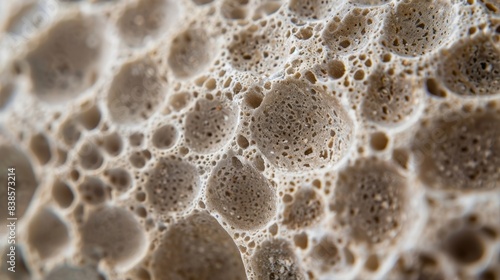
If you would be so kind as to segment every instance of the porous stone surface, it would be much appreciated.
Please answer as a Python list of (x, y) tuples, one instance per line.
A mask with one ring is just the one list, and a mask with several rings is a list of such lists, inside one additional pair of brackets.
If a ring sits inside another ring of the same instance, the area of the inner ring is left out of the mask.
[[(496, 0), (13, 0), (0, 2), (0, 202), (0, 279), (93, 280), (227, 280), (240, 279), (307, 280), (500, 279), (500, 2)], [(8, 186), (15, 186), (15, 232), (8, 227), (13, 195)], [(12, 247), (15, 252), (15, 274), (9, 270)]]

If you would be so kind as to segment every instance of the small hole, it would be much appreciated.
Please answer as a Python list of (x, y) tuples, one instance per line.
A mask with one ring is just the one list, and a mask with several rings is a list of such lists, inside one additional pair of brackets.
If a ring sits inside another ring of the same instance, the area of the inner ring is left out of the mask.
[(366, 261), (365, 266), (368, 270), (374, 272), (378, 270), (380, 264), (379, 263), (378, 257), (375, 255), (370, 255)]
[(446, 92), (440, 88), (439, 84), (438, 83), (435, 79), (431, 78), (430, 78), (426, 80), (426, 87), (429, 93), (434, 96), (442, 98), (446, 97)]
[(363, 70), (360, 70), (356, 71), (354, 75), (354, 79), (360, 81), (358, 80), (363, 80), (365, 76), (365, 74)]
[(334, 79), (340, 79), (344, 74), (346, 70), (343, 62), (338, 60), (333, 60), (335, 61), (331, 61), (328, 65), (328, 75)]
[(248, 141), (243, 135), (239, 135), (237, 139), (237, 142), (240, 147), (244, 149), (245, 149), (249, 146), (249, 142)]
[(248, 105), (252, 108), (254, 109), (258, 108), (261, 104), (263, 100), (262, 96), (260, 93), (256, 92), (250, 92), (245, 95), (245, 100)]
[(303, 250), (307, 249), (308, 245), (308, 238), (307, 234), (303, 232), (303, 233), (298, 234), (294, 236), (293, 241), (294, 239), (294, 244), (299, 248)]
[(385, 133), (381, 132), (376, 132), (371, 135), (371, 137), (370, 144), (373, 149), (378, 151), (382, 151), (386, 149), (387, 146), (389, 141), (387, 136)]

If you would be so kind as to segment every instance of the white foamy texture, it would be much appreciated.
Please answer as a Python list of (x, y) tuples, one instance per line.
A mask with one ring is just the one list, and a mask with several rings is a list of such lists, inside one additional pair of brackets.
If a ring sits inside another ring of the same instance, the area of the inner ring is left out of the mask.
[[(1, 253), (0, 279), (136, 279), (140, 280), (185, 279), (229, 280), (236, 279), (390, 279), (500, 279), (500, 3), (494, 0), (12, 0), (0, 2), (0, 249)], [(8, 184), (10, 167), (16, 168), (16, 274), (8, 272)]]

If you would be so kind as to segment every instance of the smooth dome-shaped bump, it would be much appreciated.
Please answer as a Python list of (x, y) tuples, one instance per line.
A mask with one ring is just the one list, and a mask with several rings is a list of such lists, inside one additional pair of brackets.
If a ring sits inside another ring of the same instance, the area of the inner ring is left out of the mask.
[(99, 25), (104, 24), (93, 18), (83, 18), (81, 15), (76, 17), (58, 22), (40, 41), (38, 46), (26, 55), (26, 60), (30, 69), (31, 80), (34, 94), (41, 100), (52, 103), (58, 103), (70, 100), (75, 98), (89, 88), (93, 86), (99, 75), (101, 68), (100, 62), (103, 51), (104, 39), (102, 33), (103, 28)]
[(168, 64), (176, 76), (180, 78), (187, 78), (204, 71), (212, 60), (215, 54), (215, 44), (204, 29), (201, 28), (191, 27), (178, 35), (173, 39), (168, 59)]
[(336, 16), (332, 18), (325, 28), (322, 36), (326, 46), (328, 47), (333, 54), (339, 54), (344, 55), (357, 52), (366, 47), (372, 34), (371, 33), (375, 28), (376, 24), (375, 20), (377, 17), (373, 15), (373, 12), (368, 9), (355, 8), (352, 12), (348, 13), (342, 18)]
[(395, 167), (388, 163), (380, 161), (368, 159), (357, 161), (356, 165), (346, 168), (340, 173), (335, 192), (335, 209), (339, 214), (339, 221), (348, 225), (351, 231), (351, 235), (356, 241), (363, 242), (374, 245), (391, 243), (398, 241), (402, 234), (405, 226), (408, 214), (408, 188), (407, 181), (399, 172)]
[(255, 279), (286, 279), (303, 280), (307, 279), (304, 274), (301, 267), (299, 266), (297, 258), (290, 244), (285, 239), (272, 239), (264, 242), (256, 251), (252, 257), (251, 262), (251, 266), (257, 278)]
[(194, 166), (189, 163), (173, 158), (159, 160), (154, 168), (149, 173), (148, 179), (145, 186), (148, 198), (148, 202), (152, 204), (153, 207), (158, 214), (167, 214), (173, 212), (183, 211), (187, 209), (199, 192), (200, 181), (198, 172)]
[(217, 151), (227, 144), (233, 135), (237, 125), (239, 111), (237, 107), (226, 101), (214, 99), (210, 100), (202, 98), (197, 101), (195, 105), (186, 117), (184, 127), (185, 140), (188, 147), (199, 153), (208, 153)]
[(160, 149), (167, 149), (172, 148), (175, 144), (179, 136), (177, 130), (173, 125), (167, 124), (156, 129), (154, 133), (153, 132), (152, 140), (153, 146)]
[(331, 95), (318, 87), (314, 87), (307, 83), (293, 80), (288, 80), (275, 83), (265, 97), (260, 107), (255, 110), (250, 127), (253, 139), (260, 150), (273, 165), (281, 169), (292, 172), (315, 169), (332, 166), (339, 162), (347, 153), (351, 146), (353, 129), (352, 121), (338, 101)]
[(445, 0), (410, 0), (399, 3), (395, 9), (391, 10), (385, 21), (384, 34), (382, 38), (382, 44), (392, 52), (404, 56), (414, 57), (428, 54), (433, 52), (441, 47), (448, 41), (452, 34), (456, 17), (455, 9), (449, 1)]
[(401, 73), (397, 75), (379, 68), (368, 77), (368, 84), (366, 88), (366, 93), (362, 101), (361, 110), (365, 118), (376, 123), (386, 126), (397, 126), (404, 123), (414, 116), (423, 98), (423, 92), (419, 90), (419, 85), (414, 78), (406, 77)]
[(250, 165), (233, 156), (221, 161), (212, 173), (207, 184), (207, 189), (206, 194), (208, 207), (215, 210), (231, 225), (239, 229), (246, 230), (260, 228), (267, 224), (275, 214), (276, 210), (276, 196), (274, 188), (269, 181)]
[(177, 6), (175, 1), (167, 0), (138, 0), (126, 7), (117, 23), (117, 27), (124, 42), (130, 46), (137, 47), (144, 45), (149, 39), (157, 39), (161, 33), (167, 29), (177, 16)]
[(161, 103), (166, 89), (158, 69), (155, 63), (149, 59), (145, 58), (126, 63), (119, 71), (111, 84), (109, 94), (107, 98), (107, 103), (112, 119), (119, 124), (132, 124), (141, 122), (148, 119), (157, 109)]
[(429, 128), (422, 128), (417, 134), (413, 143), (413, 152), (420, 168), (419, 175), (428, 187), (441, 189), (465, 191), (499, 189), (500, 173), (500, 130), (500, 116), (496, 113), (477, 113), (467, 114), (461, 111), (452, 113), (435, 120)]
[(197, 279), (201, 280), (218, 279), (226, 279), (243, 280), (247, 279), (241, 256), (239, 251), (231, 237), (218, 223), (215, 219), (205, 212), (195, 213), (189, 216), (170, 227), (161, 239), (157, 249), (153, 256), (152, 267), (153, 279)]
[(267, 27), (261, 30), (255, 27), (244, 30), (234, 36), (228, 48), (229, 54), (229, 62), (233, 68), (239, 71), (247, 72), (268, 77), (273, 75), (282, 68), (286, 59), (289, 54), (286, 48), (282, 47), (287, 44), (286, 39), (277, 30), (279, 30), (275, 23), (267, 26), (276, 26), (276, 31)]
[(284, 219), (283, 224), (290, 228), (295, 229), (299, 229), (308, 227), (318, 222), (321, 218), (324, 212), (324, 205), (320, 196), (313, 189), (307, 188), (302, 188), (294, 195), (293, 202), (286, 206), (283, 215)]
[[(9, 174), (15, 174), (15, 199), (16, 205), (15, 217), (21, 219), (28, 207), (38, 185), (31, 162), (25, 154), (13, 146), (7, 145), (0, 145), (0, 155), (2, 155), (2, 160), (0, 160), (0, 167), (3, 172), (0, 172), (0, 182), (4, 187), (0, 189), (0, 198), (2, 202), (2, 205), (7, 205), (9, 191), (7, 186), (12, 185), (7, 183), (13, 179), (9, 179)], [(0, 213), (1, 228), (0, 233), (2, 233), (6, 230), (5, 223), (7, 224), (8, 212), (3, 209)], [(9, 172), (9, 168), (15, 168), (14, 172)]]
[(446, 52), (438, 69), (440, 78), (449, 89), (459, 96), (488, 96), (500, 93), (500, 44), (493, 41), (489, 36), (481, 35), (475, 38), (459, 41), (450, 50)]
[(322, 19), (328, 16), (329, 14), (335, 6), (334, 1), (314, 0), (289, 0), (288, 8), (292, 14), (300, 18), (314, 20)]
[(98, 260), (102, 258), (112, 265), (129, 265), (135, 263), (141, 258), (147, 247), (145, 232), (132, 213), (122, 208), (110, 206), (106, 206), (97, 209), (91, 212), (84, 223), (79, 229), (81, 237), (81, 252), (89, 258)]
[(31, 220), (28, 227), (28, 234), (27, 241), (30, 247), (35, 250), (42, 259), (45, 259), (54, 256), (62, 250), (65, 245), (69, 243), (69, 234), (67, 226), (53, 211), (46, 209), (41, 209)]
[(98, 271), (90, 267), (82, 267), (66, 265), (61, 265), (54, 268), (45, 276), (44, 280), (98, 280), (102, 280), (102, 276), (98, 272)]

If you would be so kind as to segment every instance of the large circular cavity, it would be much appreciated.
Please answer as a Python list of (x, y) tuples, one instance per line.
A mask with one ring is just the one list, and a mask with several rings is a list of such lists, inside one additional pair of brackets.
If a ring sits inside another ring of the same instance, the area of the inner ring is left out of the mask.
[(428, 128), (424, 128), (419, 131), (413, 145), (414, 154), (419, 164), (421, 178), (429, 187), (452, 190), (477, 190), (498, 189), (500, 178), (500, 130), (500, 116), (495, 113), (479, 113), (467, 114), (460, 111), (445, 116), (437, 120)]
[(184, 78), (192, 76), (205, 70), (214, 55), (214, 44), (207, 34), (207, 31), (200, 28), (191, 28), (179, 34), (173, 39), (168, 60), (169, 66), (177, 77)]
[(319, 194), (315, 193), (317, 192), (312, 189), (308, 188), (302, 188), (294, 195), (293, 202), (286, 206), (283, 214), (284, 218), (283, 224), (293, 229), (299, 229), (307, 227), (312, 225), (316, 223), (320, 220), (322, 216), (324, 211), (323, 207), (324, 207), (323, 203)]
[(291, 12), (295, 15), (301, 18), (306, 19), (316, 20), (326, 18), (332, 10), (334, 6), (334, 2), (330, 1), (318, 0), (290, 0), (288, 7)]
[(90, 213), (80, 229), (82, 248), (83, 254), (89, 258), (98, 260), (102, 258), (112, 265), (121, 265), (128, 266), (138, 261), (142, 256), (146, 249), (146, 240), (145, 233), (137, 221), (132, 213), (122, 208), (110, 206), (106, 206), (95, 210)]
[(178, 134), (179, 134), (177, 130), (174, 126), (169, 124), (166, 124), (162, 126), (157, 128), (153, 134), (152, 138), (152, 142), (153, 146), (159, 149), (168, 149), (172, 148), (175, 144), (179, 136)]
[(233, 40), (228, 48), (230, 63), (235, 70), (242, 71), (248, 71), (257, 75), (270, 76), (279, 70), (283, 65), (288, 53), (286, 46), (286, 40), (282, 36), (276, 24), (272, 24), (277, 30), (264, 29), (260, 31), (256, 28), (250, 28), (241, 32), (233, 37)]
[(375, 26), (374, 20), (376, 17), (371, 13), (369, 9), (362, 9), (356, 8), (351, 13), (346, 14), (343, 18), (335, 17), (328, 23), (323, 33), (323, 40), (333, 54), (340, 54), (344, 55), (357, 52), (363, 49), (367, 45), (372, 34), (371, 33)]
[(342, 265), (343, 257), (341, 252), (341, 248), (336, 244), (334, 238), (330, 236), (323, 236), (319, 241), (312, 249), (309, 256), (312, 265), (316, 268), (322, 272), (327, 272), (340, 269)]
[(438, 71), (441, 79), (449, 89), (459, 96), (484, 96), (500, 94), (500, 48), (498, 42), (494, 42), (489, 36), (481, 36), (476, 38), (458, 42), (450, 51), (446, 53)]
[(339, 215), (340, 221), (349, 225), (352, 237), (358, 241), (374, 244), (387, 243), (397, 239), (400, 236), (407, 218), (408, 188), (406, 180), (393, 166), (388, 163), (374, 160), (363, 160), (358, 162), (355, 166), (348, 167), (340, 173), (335, 194), (335, 208)]
[(401, 74), (394, 74), (389, 71), (385, 71), (381, 69), (377, 69), (368, 79), (367, 91), (363, 99), (361, 107), (362, 112), (365, 118), (376, 123), (387, 126), (396, 126), (402, 124), (414, 116), (422, 99), (421, 93), (418, 89), (419, 85), (413, 78), (406, 77)]
[(161, 32), (166, 29), (174, 17), (177, 10), (175, 5), (169, 1), (165, 0), (141, 0), (128, 6), (124, 11), (117, 23), (118, 29), (123, 40), (129, 45), (135, 47), (144, 45), (149, 39), (157, 39)]
[(142, 59), (125, 64), (114, 78), (107, 99), (107, 104), (112, 118), (116, 123), (128, 124), (137, 123), (148, 119), (156, 110), (161, 103), (165, 90), (164, 83), (161, 79), (156, 65), (150, 59)]
[(214, 152), (226, 145), (233, 135), (238, 122), (238, 109), (233, 105), (228, 102), (204, 99), (199, 99), (192, 110), (187, 115), (185, 121), (185, 136), (186, 144), (192, 149), (197, 152), (204, 153)]
[(251, 265), (257, 278), (255, 279), (287, 279), (302, 280), (307, 279), (303, 273), (301, 268), (298, 263), (297, 258), (290, 244), (283, 239), (266, 240), (256, 251), (251, 260)]
[(190, 164), (177, 159), (163, 159), (158, 162), (152, 171), (149, 172), (148, 180), (146, 184), (146, 190), (149, 201), (158, 214), (166, 214), (170, 212), (185, 211), (193, 201), (198, 193), (199, 185), (199, 176), (195, 167)]
[(231, 237), (218, 223), (215, 219), (205, 212), (193, 214), (169, 228), (161, 240), (153, 257), (152, 267), (154, 279), (197, 279), (201, 280), (218, 279), (229, 279), (240, 280), (247, 279), (244, 266), (239, 251)]
[(323, 89), (310, 86), (309, 84), (292, 80), (276, 83), (265, 97), (261, 105), (256, 111), (252, 118), (251, 129), (253, 138), (261, 151), (274, 166), (289, 171), (311, 170), (334, 165), (340, 161), (346, 154), (351, 145), (353, 129), (351, 120), (337, 100)]
[(436, 1), (430, 0), (410, 0), (399, 3), (395, 9), (391, 11), (386, 19), (382, 44), (394, 53), (405, 56), (415, 57), (431, 53), (447, 42), (452, 34), (455, 20), (457, 16), (450, 1), (440, 0)]
[(45, 259), (54, 256), (63, 249), (63, 247), (69, 243), (69, 234), (67, 226), (53, 211), (46, 209), (41, 209), (31, 220), (28, 227), (28, 236), (27, 240), (29, 245), (37, 252), (41, 259)]
[(208, 207), (214, 209), (222, 215), (229, 224), (239, 229), (249, 230), (262, 227), (267, 224), (274, 215), (276, 210), (276, 198), (275, 191), (268, 180), (259, 173), (259, 172), (249, 165), (240, 161), (237, 157), (230, 157), (221, 161), (212, 173), (207, 185), (207, 199)]
[(49, 31), (40, 41), (39, 45), (28, 54), (26, 59), (30, 67), (31, 80), (33, 87), (33, 91), (37, 97), (44, 101), (54, 103), (69, 100), (74, 98), (93, 85), (97, 79), (101, 70), (100, 61), (104, 39), (102, 33), (102, 28), (99, 21), (89, 18), (83, 18), (79, 16), (74, 18), (65, 20), (58, 23), (53, 27)]

